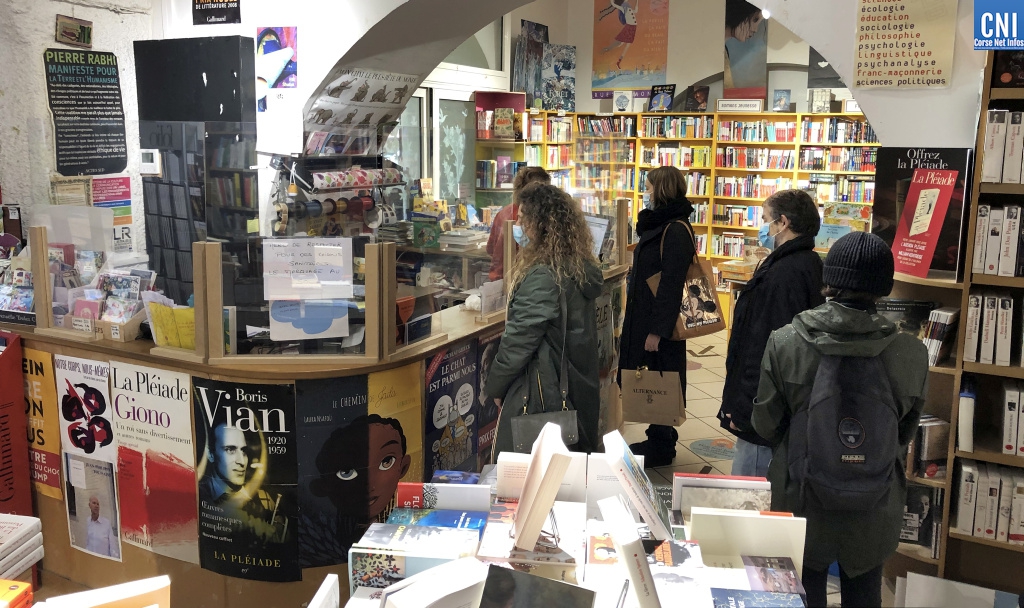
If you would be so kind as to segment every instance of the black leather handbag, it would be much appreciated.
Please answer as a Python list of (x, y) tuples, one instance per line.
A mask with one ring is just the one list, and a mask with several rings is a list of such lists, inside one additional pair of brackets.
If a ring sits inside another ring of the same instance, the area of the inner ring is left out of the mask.
[(559, 380), (561, 408), (549, 411), (540, 387), (540, 378), (539, 371), (534, 371), (539, 394), (540, 412), (529, 412), (531, 389), (530, 369), (523, 379), (524, 384), (522, 411), (511, 419), (511, 427), (514, 451), (521, 453), (531, 453), (533, 445), (544, 426), (549, 422), (557, 424), (561, 429), (562, 440), (568, 447), (579, 443), (579, 433), (576, 412), (568, 398), (568, 366), (566, 358), (567, 312), (567, 305), (564, 292), (560, 297), (563, 339)]

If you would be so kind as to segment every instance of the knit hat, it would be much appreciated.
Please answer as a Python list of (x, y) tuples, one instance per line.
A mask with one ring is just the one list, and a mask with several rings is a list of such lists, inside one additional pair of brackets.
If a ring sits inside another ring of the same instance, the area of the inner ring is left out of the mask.
[(838, 239), (830, 249), (824, 262), (823, 281), (825, 285), (836, 289), (862, 292), (885, 297), (891, 292), (894, 282), (894, 259), (891, 251), (883, 239), (871, 233), (854, 231)]

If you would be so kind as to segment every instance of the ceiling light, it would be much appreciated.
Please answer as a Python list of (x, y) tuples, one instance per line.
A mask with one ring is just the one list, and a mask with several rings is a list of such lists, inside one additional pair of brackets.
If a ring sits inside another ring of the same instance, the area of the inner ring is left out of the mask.
[(769, 10), (769, 9), (766, 8), (761, 11), (762, 16), (765, 20), (769, 19), (771, 14)]

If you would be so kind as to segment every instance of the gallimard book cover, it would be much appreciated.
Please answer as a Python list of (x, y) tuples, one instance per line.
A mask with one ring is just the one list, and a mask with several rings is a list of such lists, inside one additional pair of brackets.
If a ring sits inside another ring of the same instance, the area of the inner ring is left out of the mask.
[(196, 434), (196, 476), (198, 480), (200, 565), (204, 568), (224, 575), (253, 580), (281, 582), (302, 580), (298, 561), (297, 525), (297, 468), (294, 389), (292, 385), (249, 384), (216, 381), (193, 376), (193, 397)]
[(195, 508), (197, 494), (192, 426), (189, 411), (191, 404), (190, 375), (114, 361), (111, 365), (110, 385), (115, 436), (118, 448), (117, 477), (121, 507), (121, 537), (124, 542), (170, 557), (195, 564), (199, 563), (197, 512)]

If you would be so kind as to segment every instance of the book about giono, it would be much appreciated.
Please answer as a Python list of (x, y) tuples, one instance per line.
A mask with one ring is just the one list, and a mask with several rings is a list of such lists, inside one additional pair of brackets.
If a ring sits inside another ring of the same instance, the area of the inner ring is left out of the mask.
[(117, 477), (121, 507), (121, 537), (124, 542), (170, 557), (195, 564), (199, 563), (197, 512), (194, 507), (197, 495), (192, 427), (189, 411), (191, 403), (191, 379), (189, 375), (113, 361), (110, 378), (114, 429), (118, 447)]
[(199, 507), (199, 546), (201, 567), (218, 573), (246, 579), (281, 582), (302, 580), (298, 562), (296, 486), (297, 475), (294, 389), (292, 385), (273, 385), (224, 382), (192, 377)]
[(912, 276), (927, 277), (933, 255), (952, 195), (957, 182), (958, 171), (953, 170), (916, 169), (912, 176), (894, 242), (892, 247), (895, 261), (895, 270)]

